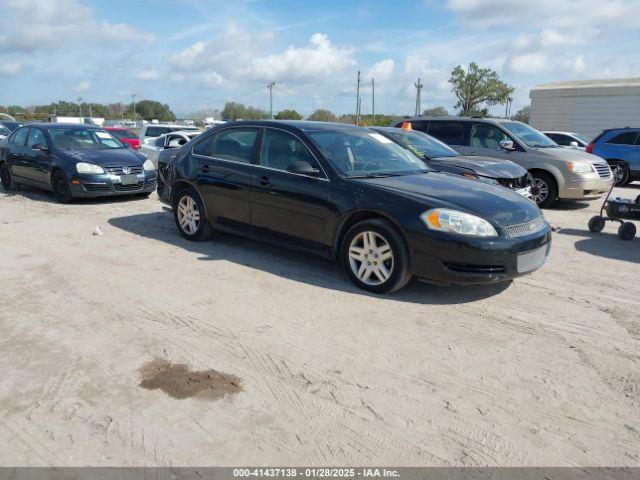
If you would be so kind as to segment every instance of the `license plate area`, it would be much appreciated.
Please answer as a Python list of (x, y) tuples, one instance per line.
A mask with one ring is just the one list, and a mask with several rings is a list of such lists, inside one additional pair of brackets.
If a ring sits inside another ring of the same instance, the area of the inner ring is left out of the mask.
[(548, 244), (533, 250), (518, 254), (517, 259), (517, 269), (518, 273), (526, 273), (541, 267), (545, 262), (547, 258), (549, 249), (549, 244)]
[(137, 184), (138, 182), (138, 176), (134, 174), (130, 175), (122, 175), (120, 178), (120, 183), (123, 185), (130, 185)]

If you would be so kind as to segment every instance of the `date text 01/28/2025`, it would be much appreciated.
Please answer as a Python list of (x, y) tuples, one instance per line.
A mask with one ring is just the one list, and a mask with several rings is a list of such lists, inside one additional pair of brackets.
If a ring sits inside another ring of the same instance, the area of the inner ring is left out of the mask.
[(309, 478), (355, 478), (359, 477), (368, 478), (390, 478), (399, 477), (399, 472), (393, 469), (381, 468), (303, 468), (286, 467), (280, 468), (272, 467), (270, 468), (237, 468), (233, 470), (233, 477), (275, 477), (292, 478), (296, 477)]

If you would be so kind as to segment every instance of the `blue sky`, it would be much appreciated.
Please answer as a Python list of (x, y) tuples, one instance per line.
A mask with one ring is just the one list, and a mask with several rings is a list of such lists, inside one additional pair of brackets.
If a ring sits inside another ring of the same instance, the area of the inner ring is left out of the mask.
[(234, 100), (266, 109), (268, 104), (267, 82), (275, 80), (274, 109), (294, 108), (306, 115), (317, 108), (327, 108), (339, 114), (355, 111), (356, 71), (362, 70), (363, 113), (371, 111), (370, 78), (376, 81), (376, 111), (385, 113), (412, 114), (416, 94), (412, 83), (421, 77), (423, 108), (440, 105), (453, 112), (455, 102), (447, 81), (453, 67), (473, 61), (497, 70), (504, 80), (516, 87), (513, 110), (527, 104), (530, 86), (557, 80), (640, 76), (640, 0), (481, 0), (333, 1), (311, 2), (244, 0), (227, 1), (203, 0), (0, 0), (0, 104), (36, 104), (79, 98), (99, 102), (129, 102), (132, 90), (140, 98), (152, 98), (169, 104), (177, 113), (186, 114), (206, 109), (221, 109), (225, 101)]

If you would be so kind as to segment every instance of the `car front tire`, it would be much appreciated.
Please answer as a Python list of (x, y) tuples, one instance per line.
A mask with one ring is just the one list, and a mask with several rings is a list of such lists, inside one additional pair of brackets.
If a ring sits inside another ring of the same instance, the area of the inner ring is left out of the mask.
[(4, 162), (0, 167), (0, 179), (3, 188), (5, 192), (14, 192), (19, 190), (19, 185), (14, 180), (9, 166)]
[(174, 198), (173, 206), (174, 218), (178, 229), (181, 235), (185, 238), (192, 241), (199, 241), (209, 239), (212, 233), (212, 230), (207, 218), (202, 200), (195, 190), (191, 187), (187, 187), (178, 192)]
[(341, 261), (351, 281), (359, 288), (378, 294), (390, 293), (398, 290), (405, 286), (412, 278), (408, 249), (400, 233), (387, 221), (383, 219), (370, 219), (358, 223), (350, 228), (344, 237), (341, 248)]
[(545, 172), (533, 172), (532, 200), (541, 208), (548, 208), (556, 201), (558, 192), (557, 186), (554, 178), (549, 174)]
[(51, 178), (52, 189), (55, 197), (58, 202), (64, 204), (69, 203), (73, 201), (73, 197), (70, 189), (69, 182), (66, 177), (62, 172), (58, 171), (54, 172)]

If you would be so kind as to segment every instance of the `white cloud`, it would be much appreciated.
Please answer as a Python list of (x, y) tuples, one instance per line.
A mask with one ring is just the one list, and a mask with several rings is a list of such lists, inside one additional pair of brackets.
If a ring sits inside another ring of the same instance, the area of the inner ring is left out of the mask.
[(0, 60), (0, 75), (5, 76), (14, 76), (18, 74), (21, 70), (23, 66), (22, 62), (18, 60), (14, 59), (8, 59), (6, 60)]
[(153, 69), (149, 69), (147, 70), (143, 70), (135, 72), (133, 75), (134, 78), (140, 80), (147, 81), (151, 81), (156, 80), (159, 78), (159, 74), (157, 70)]
[(382, 82), (386, 81), (391, 78), (394, 72), (395, 66), (394, 60), (389, 58), (390, 59), (385, 59), (374, 64), (368, 71), (365, 76), (365, 78), (373, 78), (377, 80)]
[(212, 72), (205, 75), (200, 83), (203, 87), (208, 88), (213, 88), (221, 86), (224, 82), (224, 78), (216, 72)]
[(544, 54), (536, 53), (529, 53), (517, 56), (516, 56), (511, 59), (510, 66), (511, 71), (523, 74), (538, 74), (544, 72), (549, 68), (549, 64), (547, 58)]
[(586, 71), (587, 67), (585, 58), (583, 54), (579, 54), (573, 58), (566, 60), (562, 63), (562, 67), (567, 70), (568, 70), (572, 73), (577, 74), (581, 74)]
[(92, 82), (90, 81), (82, 81), (72, 87), (73, 91), (80, 93), (83, 92), (87, 91), (91, 86)]

